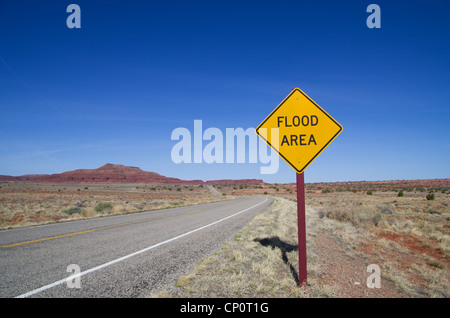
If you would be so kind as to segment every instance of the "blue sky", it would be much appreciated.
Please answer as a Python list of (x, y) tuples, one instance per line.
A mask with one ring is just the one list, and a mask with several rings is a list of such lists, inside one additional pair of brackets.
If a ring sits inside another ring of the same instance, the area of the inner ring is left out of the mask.
[[(343, 131), (305, 171), (305, 182), (450, 178), (450, 21), (450, 2), (445, 0), (409, 1), (138, 1), (45, 1), (0, 0), (0, 174), (58, 173), (79, 168), (96, 168), (108, 162), (134, 166), (168, 176), (186, 179), (261, 178), (268, 182), (295, 182), (295, 171), (281, 160), (277, 175), (260, 175), (260, 164), (174, 164), (171, 159), (171, 150), (175, 143), (170, 137), (174, 128), (183, 127), (193, 130), (194, 119), (202, 119), (204, 128), (254, 128), (296, 87), (301, 88), (343, 126)], [(81, 29), (68, 29), (66, 7), (73, 2), (81, 7)], [(381, 7), (381, 29), (368, 29), (366, 7), (373, 2)]]

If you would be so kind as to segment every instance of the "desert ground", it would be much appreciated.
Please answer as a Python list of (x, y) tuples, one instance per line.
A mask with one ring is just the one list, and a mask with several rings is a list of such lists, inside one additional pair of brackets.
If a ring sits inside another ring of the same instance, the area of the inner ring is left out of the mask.
[[(306, 184), (306, 199), (308, 286), (302, 289), (297, 286), (298, 253), (296, 221), (296, 184), (216, 185), (213, 192), (207, 185), (96, 184), (0, 183), (0, 228), (4, 229), (83, 218), (144, 211), (230, 199), (242, 195), (267, 195), (277, 199), (266, 212), (258, 216), (219, 251), (199, 263), (190, 274), (182, 277), (169, 289), (152, 292), (149, 297), (441, 297), (449, 297), (450, 236), (450, 179), (433, 180), (331, 183)], [(381, 270), (381, 288), (369, 288), (367, 282), (369, 275), (366, 268), (371, 264), (377, 264)]]
[(123, 183), (84, 184), (64, 183), (53, 184), (43, 183), (0, 183), (0, 229), (3, 229), (49, 223), (59, 222), (88, 217), (99, 217), (107, 215), (130, 213), (211, 202), (226, 199), (226, 196), (216, 195), (205, 185), (162, 185)]
[[(218, 190), (228, 195), (260, 194), (274, 196), (276, 200), (267, 212), (257, 217), (228, 244), (220, 251), (199, 263), (190, 274), (179, 278), (174, 287), (151, 295), (155, 297), (300, 297), (377, 298), (447, 298), (449, 294), (450, 238), (450, 181), (445, 180), (378, 182), (330, 183), (306, 184), (306, 211), (308, 286), (304, 288), (298, 288), (298, 262), (296, 186), (281, 184), (247, 186), (217, 186)], [(381, 277), (381, 286), (373, 288), (371, 274), (368, 269), (371, 264), (379, 265)]]

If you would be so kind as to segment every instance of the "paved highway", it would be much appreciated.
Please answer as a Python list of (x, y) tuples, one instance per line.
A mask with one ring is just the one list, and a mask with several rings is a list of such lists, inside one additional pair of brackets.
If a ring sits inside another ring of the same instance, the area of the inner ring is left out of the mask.
[(217, 250), (223, 244), (228, 241), (257, 214), (265, 210), (273, 201), (269, 198), (254, 196), (243, 197), (228, 201), (185, 207), (75, 221), (0, 231), (0, 297), (145, 297), (156, 291), (173, 285), (179, 276), (187, 274), (198, 261)]

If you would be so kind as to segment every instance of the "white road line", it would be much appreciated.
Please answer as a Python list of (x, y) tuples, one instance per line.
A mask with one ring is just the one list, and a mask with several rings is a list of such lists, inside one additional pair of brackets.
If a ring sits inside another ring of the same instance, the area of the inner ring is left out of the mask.
[(157, 247), (173, 241), (209, 227), (238, 215), (258, 206), (264, 203), (268, 200), (266, 197), (264, 201), (243, 210), (229, 216), (196, 229), (190, 231), (180, 235), (159, 243), (132, 253), (111, 261), (92, 268), (74, 275), (72, 275), (64, 279), (59, 280), (55, 282), (41, 287), (20, 295), (14, 298), (26, 298), (41, 292), (57, 286), (72, 280), (78, 277), (91, 273), (127, 259), (150, 250)]

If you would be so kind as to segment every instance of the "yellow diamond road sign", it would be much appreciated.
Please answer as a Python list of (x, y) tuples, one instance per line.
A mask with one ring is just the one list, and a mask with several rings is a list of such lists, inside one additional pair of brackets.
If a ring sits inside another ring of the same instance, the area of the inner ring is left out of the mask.
[(256, 129), (258, 136), (265, 140), (270, 147), (277, 151), (282, 158), (298, 173), (302, 173), (306, 168), (337, 136), (343, 130), (342, 126), (302, 91), (296, 87), (271, 113)]

